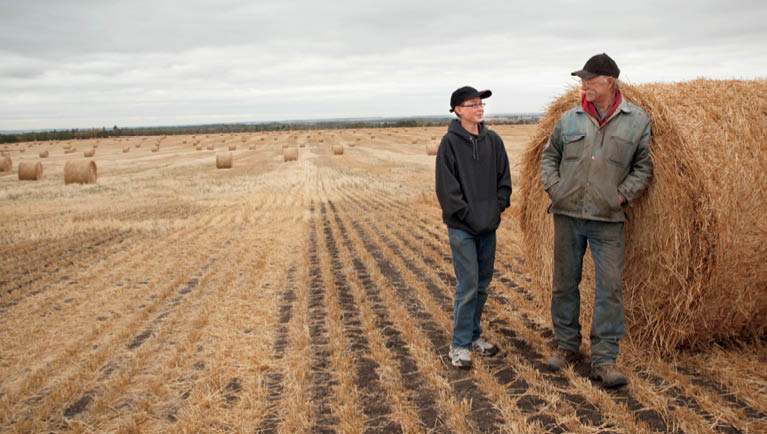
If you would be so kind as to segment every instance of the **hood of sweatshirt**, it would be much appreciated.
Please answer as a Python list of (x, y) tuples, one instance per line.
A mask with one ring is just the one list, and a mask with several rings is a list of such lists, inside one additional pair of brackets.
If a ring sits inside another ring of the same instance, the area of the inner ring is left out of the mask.
[(473, 156), (475, 160), (479, 160), (479, 154), (477, 148), (478, 142), (484, 140), (487, 133), (487, 129), (484, 124), (484, 122), (478, 123), (478, 128), (479, 134), (475, 136), (464, 129), (461, 124), (460, 119), (453, 119), (448, 126), (448, 133), (455, 135), (461, 138), (461, 142), (466, 144), (467, 146), (471, 146), (473, 151)]

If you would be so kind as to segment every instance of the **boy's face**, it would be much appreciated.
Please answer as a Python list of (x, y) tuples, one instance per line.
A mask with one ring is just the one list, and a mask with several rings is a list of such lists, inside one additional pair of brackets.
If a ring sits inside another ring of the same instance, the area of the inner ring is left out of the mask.
[(473, 123), (478, 123), (482, 122), (484, 113), (484, 108), (480, 97), (474, 97), (476, 98), (468, 99), (456, 106), (455, 111), (458, 116), (463, 120)]

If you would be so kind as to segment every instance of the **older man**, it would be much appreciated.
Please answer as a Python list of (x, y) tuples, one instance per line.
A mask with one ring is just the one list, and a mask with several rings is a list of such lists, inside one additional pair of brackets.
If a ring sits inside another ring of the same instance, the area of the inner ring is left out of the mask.
[(625, 242), (624, 235), (625, 207), (640, 197), (651, 179), (653, 169), (649, 146), (651, 135), (649, 118), (644, 111), (624, 99), (619, 88), (619, 67), (606, 53), (591, 56), (582, 69), (571, 73), (581, 78), (582, 92), (580, 104), (566, 112), (555, 125), (542, 156), (542, 181), (551, 201), (550, 212), (554, 214), (554, 266), (551, 309), (557, 349), (548, 361), (549, 369), (556, 371), (580, 359), (581, 327), (579, 322), (580, 302), (579, 284), (581, 280), (582, 259), (588, 244), (595, 264), (596, 289), (591, 331), (591, 379), (601, 381), (605, 387), (618, 387), (628, 383), (625, 377), (616, 367), (620, 340), (624, 335), (625, 325), (621, 278), (624, 267)]

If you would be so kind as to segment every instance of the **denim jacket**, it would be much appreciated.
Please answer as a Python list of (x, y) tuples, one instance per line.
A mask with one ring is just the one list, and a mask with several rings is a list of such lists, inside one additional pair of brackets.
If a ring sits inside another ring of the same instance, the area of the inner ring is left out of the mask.
[(625, 200), (624, 206), (640, 197), (652, 177), (653, 166), (648, 145), (651, 139), (650, 119), (642, 109), (628, 102), (624, 98), (609, 119), (602, 127), (578, 105), (564, 113), (555, 126), (544, 149), (541, 162), (542, 172), (541, 176), (544, 187), (551, 199), (550, 212), (583, 219), (613, 222), (625, 222), (626, 216), (619, 201), (619, 193)]

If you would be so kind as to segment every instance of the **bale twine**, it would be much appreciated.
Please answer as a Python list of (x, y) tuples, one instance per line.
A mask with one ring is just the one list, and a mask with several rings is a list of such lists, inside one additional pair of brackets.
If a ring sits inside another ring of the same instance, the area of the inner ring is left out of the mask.
[(84, 151), (84, 154), (83, 152), (84, 157), (93, 157), (95, 154), (95, 149), (90, 149), (92, 150)]
[(343, 145), (339, 144), (334, 144), (333, 146), (332, 144), (332, 149), (333, 155), (343, 155), (344, 151), (344, 149)]
[(129, 147), (124, 147), (122, 150), (123, 153), (127, 153), (129, 152), (131, 148), (128, 146)]
[(237, 147), (236, 145), (229, 145), (228, 148), (229, 151), (236, 151)]
[(0, 172), (11, 171), (12, 169), (12, 160), (10, 156), (11, 155), (4, 155), (0, 160)]
[(216, 156), (216, 168), (219, 169), (232, 168), (233, 160), (233, 155), (230, 151), (225, 153), (218, 153)]
[(438, 147), (438, 143), (430, 143), (426, 145), (426, 154), (432, 156), (437, 154)]
[(294, 147), (288, 147), (283, 150), (284, 161), (286, 162), (291, 161), (296, 161), (298, 158), (298, 149)]
[[(767, 127), (767, 80), (743, 81), (696, 80), (691, 82), (668, 84), (622, 85), (623, 95), (650, 115), (653, 137), (651, 145), (654, 176), (645, 194), (627, 209), (625, 270), (623, 277), (623, 294), (627, 324), (627, 335), (638, 343), (667, 354), (679, 346), (701, 348), (716, 340), (764, 336), (767, 329), (767, 245), (764, 241), (767, 233), (767, 170), (767, 154), (762, 151), (764, 132)], [(522, 158), (520, 184), (521, 205), (519, 215), (528, 272), (543, 310), (549, 312), (553, 259), (553, 218), (546, 212), (550, 202), (541, 184), (541, 154), (556, 121), (579, 101), (579, 89), (574, 87), (549, 106)], [(581, 290), (583, 303), (581, 323), (588, 327), (593, 309), (593, 263), (587, 253)]]
[(47, 150), (43, 151), (40, 151), (39, 153), (39, 157), (42, 158), (47, 158), (49, 155), (49, 151)]
[(96, 163), (92, 160), (73, 160), (66, 163), (64, 167), (64, 176), (65, 184), (77, 183), (84, 184), (94, 184), (97, 180), (97, 168)]
[(18, 180), (33, 180), (35, 181), (41, 179), (43, 172), (43, 168), (41, 162), (31, 162), (25, 161), (19, 163), (18, 168)]

